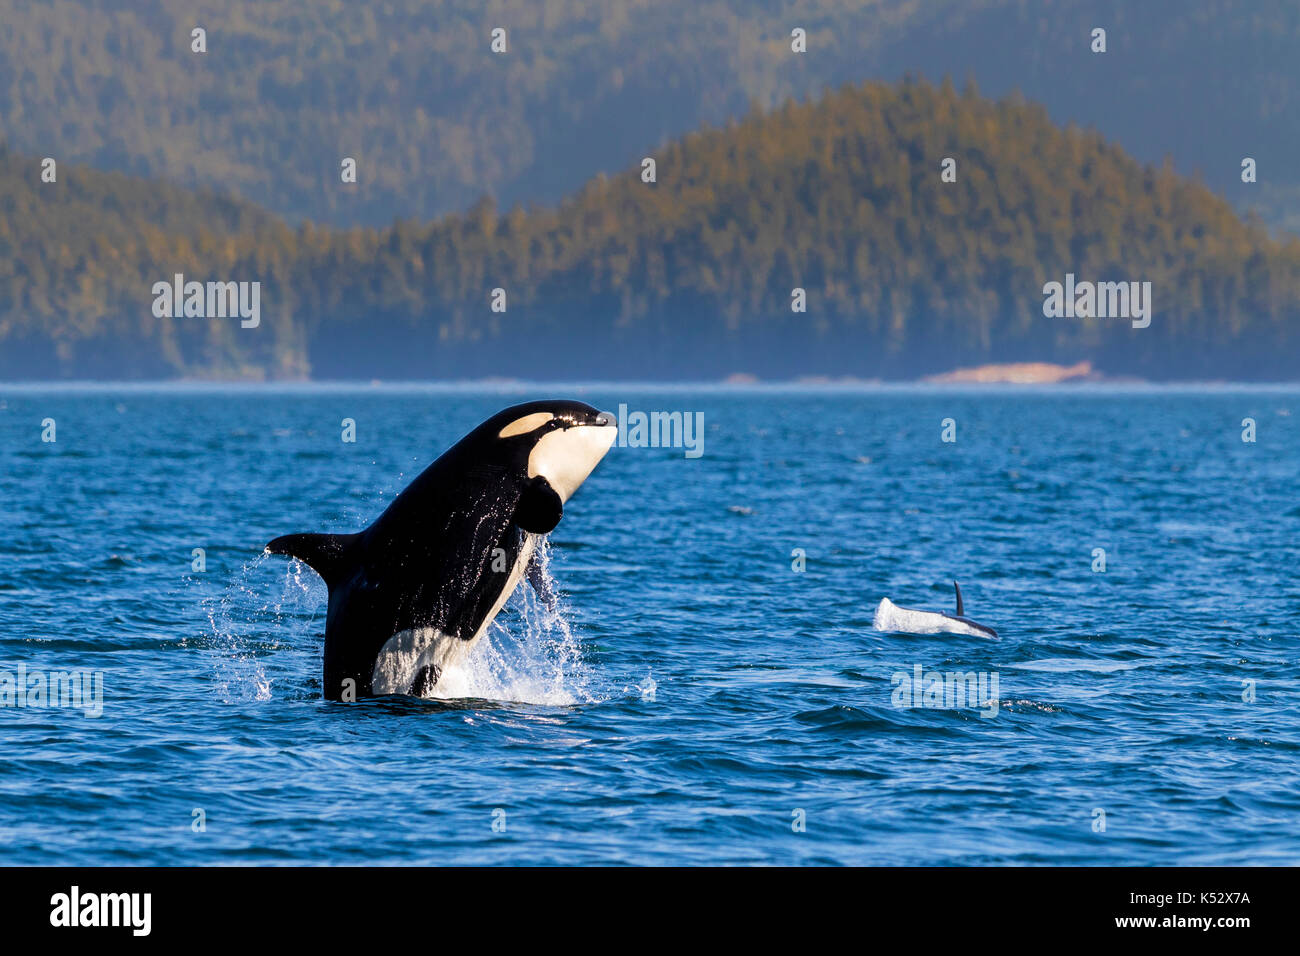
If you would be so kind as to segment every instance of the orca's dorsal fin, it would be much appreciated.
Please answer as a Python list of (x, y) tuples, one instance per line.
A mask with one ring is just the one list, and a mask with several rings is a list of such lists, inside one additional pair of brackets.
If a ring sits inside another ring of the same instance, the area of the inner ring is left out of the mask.
[(355, 565), (351, 544), (360, 536), (352, 534), (301, 533), (281, 536), (268, 543), (265, 550), (271, 553), (288, 555), (303, 561), (319, 574), (331, 588), (345, 579), (346, 575)]
[(956, 596), (956, 616), (960, 617), (964, 617), (964, 609), (963, 600), (959, 584), (955, 581), (953, 582)]

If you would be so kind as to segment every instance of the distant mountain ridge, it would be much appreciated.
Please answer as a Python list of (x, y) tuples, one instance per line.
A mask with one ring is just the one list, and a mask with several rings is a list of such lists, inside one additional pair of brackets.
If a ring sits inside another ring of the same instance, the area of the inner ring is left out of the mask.
[[(197, 6), (188, 0), (0, 0), (0, 129), (20, 152), (242, 195), (289, 219), (377, 226), (465, 209), (486, 193), (503, 205), (557, 202), (600, 171), (617, 171), (704, 123), (716, 124), (849, 82), (896, 81), (906, 73), (974, 80), (992, 96), (1018, 89), (1062, 124), (1093, 125), (1144, 162), (1171, 155), (1179, 169), (1196, 172), (1240, 209), (1252, 205), (1270, 222), (1300, 223), (1300, 70), (1300, 6), (1287, 0), (1057, 0), (1049, 4), (1004, 0), (510, 0), (392, 0), (381, 5), (300, 0), (233, 0)], [(1260, 181), (1241, 184), (1238, 165), (1245, 155), (1258, 159)], [(344, 156), (358, 161), (358, 182), (344, 188), (339, 173)], [(191, 53), (190, 32), (197, 25), (207, 30), (207, 54)], [(1093, 54), (1088, 44), (1093, 28), (1107, 31), (1107, 53)], [(490, 52), (490, 31), (506, 29), (507, 53)], [(807, 53), (791, 52), (793, 28), (807, 30)]]

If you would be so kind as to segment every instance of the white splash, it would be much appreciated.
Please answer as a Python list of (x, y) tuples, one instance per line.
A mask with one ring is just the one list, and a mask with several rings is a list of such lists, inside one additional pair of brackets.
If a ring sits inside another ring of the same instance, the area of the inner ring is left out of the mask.
[[(562, 602), (548, 609), (526, 582), (521, 584), (510, 598), (504, 610), (461, 662), (445, 668), (429, 695), (431, 699), (471, 698), (555, 706), (566, 706), (595, 702), (592, 670), (583, 657), (580, 644), (573, 633)], [(558, 588), (550, 572), (550, 541), (542, 537), (535, 554), (542, 575), (552, 594), (558, 594)]]
[(646, 680), (638, 684), (636, 688), (640, 695), (642, 701), (652, 703), (656, 701), (657, 684), (654, 680), (651, 674), (647, 672)]
[(267, 554), (263, 553), (243, 565), (239, 574), (217, 598), (203, 600), (207, 616), (218, 694), (225, 703), (272, 700), (275, 677), (268, 670), (272, 654), (283, 647), (279, 635), (285, 634), (289, 619), (301, 622), (291, 633), (311, 633), (317, 626), (315, 619), (321, 605), (320, 596), (312, 593), (314, 588), (323, 589), (323, 583), (296, 558), (284, 565), (281, 592), (279, 598), (267, 598), (274, 591), (263, 583), (268, 571), (281, 567), (279, 562), (263, 567)]
[[(311, 658), (305, 668), (313, 675), (320, 674), (322, 645), (318, 635), (324, 630), (325, 586), (318, 576), (299, 560), (265, 562), (265, 553), (248, 562), (219, 596), (204, 599), (217, 691), (224, 703), (270, 700), (287, 685), (291, 697), (301, 682), (303, 653)], [(500, 615), (466, 655), (445, 668), (429, 699), (467, 698), (555, 706), (570, 706), (598, 701), (593, 670), (585, 660), (562, 603), (548, 609), (527, 583), (519, 584)], [(550, 572), (550, 544), (544, 537), (538, 545), (537, 560), (552, 594), (559, 592)], [(278, 598), (271, 573), (284, 567)], [(276, 662), (276, 651), (295, 651)]]

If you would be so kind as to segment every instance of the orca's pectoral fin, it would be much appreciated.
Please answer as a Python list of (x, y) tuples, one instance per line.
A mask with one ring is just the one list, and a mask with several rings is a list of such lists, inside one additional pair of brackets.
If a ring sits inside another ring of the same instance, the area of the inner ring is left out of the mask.
[(541, 564), (538, 552), (535, 550), (530, 557), (525, 573), (527, 580), (548, 611), (554, 611), (558, 603), (556, 594), (549, 577), (545, 572)]
[(956, 616), (960, 617), (964, 616), (964, 608), (962, 596), (959, 585), (956, 581), (953, 582), (956, 596)]
[(331, 534), (301, 533), (278, 537), (267, 544), (266, 551), (276, 554), (282, 554), (297, 558), (310, 566), (332, 587), (354, 566), (350, 545), (357, 538), (356, 534)]
[(563, 504), (558, 494), (544, 477), (539, 475), (526, 482), (514, 515), (514, 521), (520, 528), (529, 533), (544, 534), (549, 533), (558, 525), (563, 513)]

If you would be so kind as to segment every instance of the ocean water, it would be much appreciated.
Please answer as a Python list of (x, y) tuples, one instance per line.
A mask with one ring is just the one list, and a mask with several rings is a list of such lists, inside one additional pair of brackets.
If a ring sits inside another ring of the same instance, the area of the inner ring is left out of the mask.
[[(100, 681), (102, 712), (11, 695), (0, 714), (0, 860), (8, 864), (577, 864), (1300, 864), (1300, 391), (1281, 389), (817, 389), (592, 387), (408, 388), (29, 388), (0, 386), (0, 670), (33, 686), (57, 670)], [(703, 413), (703, 451), (616, 446), (572, 501), (548, 545), (549, 571), (564, 597), (554, 614), (521, 589), (442, 698), (326, 703), (319, 695), (325, 588), (311, 570), (260, 550), (282, 532), (359, 529), (450, 443), (500, 407), (536, 397), (578, 397), (607, 409)], [(878, 633), (871, 625), (879, 600), (951, 612), (953, 579), (962, 582), (967, 615), (998, 630), (999, 638)], [(917, 669), (982, 679), (975, 701), (905, 693)], [(356, 420), (356, 443), (341, 441), (342, 419)], [(1243, 418), (1255, 420), (1256, 442), (1242, 442)], [(943, 419), (953, 419), (956, 441), (942, 442)]]

